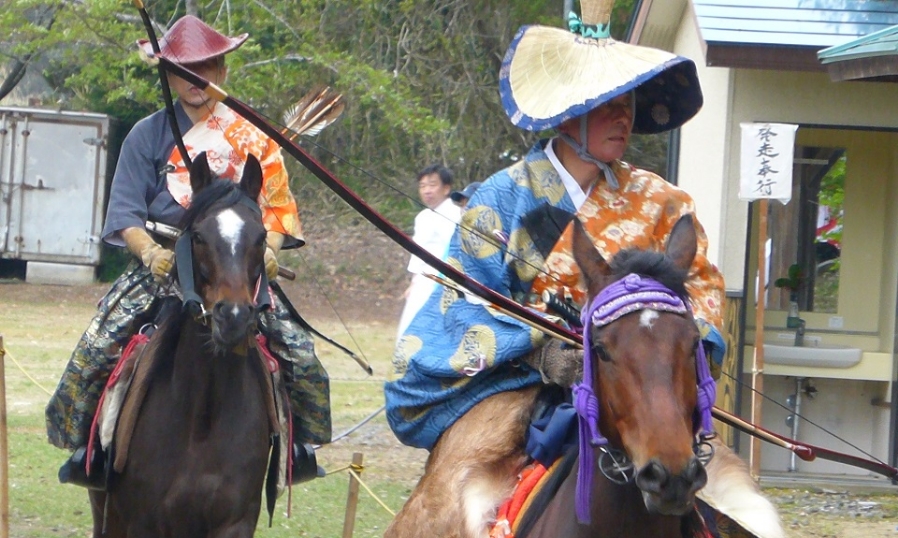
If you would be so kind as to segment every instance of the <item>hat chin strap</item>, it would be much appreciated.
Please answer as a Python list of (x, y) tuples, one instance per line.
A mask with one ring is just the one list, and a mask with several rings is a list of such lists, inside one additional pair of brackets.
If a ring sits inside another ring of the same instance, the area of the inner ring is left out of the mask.
[(574, 139), (565, 133), (560, 133), (560, 138), (575, 150), (577, 156), (582, 160), (596, 165), (603, 173), (608, 184), (611, 188), (616, 190), (619, 188), (619, 184), (609, 164), (602, 161), (591, 155), (586, 148), (587, 144), (587, 114), (580, 117), (580, 138), (583, 143), (579, 143)]

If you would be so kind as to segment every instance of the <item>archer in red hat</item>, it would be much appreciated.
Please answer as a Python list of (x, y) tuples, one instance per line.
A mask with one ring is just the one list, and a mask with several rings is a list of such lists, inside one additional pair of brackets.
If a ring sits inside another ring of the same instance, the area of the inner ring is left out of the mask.
[[(102, 241), (127, 249), (134, 255), (129, 265), (101, 301), (99, 311), (77, 345), (46, 411), (49, 442), (75, 452), (60, 470), (59, 480), (101, 490), (105, 485), (102, 461), (92, 461), (90, 476), (85, 469), (92, 418), (108, 376), (121, 352), (145, 319), (152, 319), (169, 285), (174, 256), (170, 239), (147, 232), (149, 223), (178, 227), (192, 197), (188, 167), (177, 146), (166, 110), (160, 110), (138, 122), (124, 140), (111, 187)], [(268, 235), (264, 266), (270, 280), (277, 277), (277, 252), (304, 245), (300, 220), (279, 146), (250, 123), (188, 81), (168, 73), (169, 84), (178, 97), (173, 116), (190, 159), (205, 151), (210, 168), (218, 177), (239, 181), (250, 153), (262, 164), (263, 184), (258, 201)], [(259, 326), (282, 365), (293, 411), (293, 481), (310, 479), (319, 474), (311, 444), (327, 443), (332, 438), (328, 375), (315, 353), (311, 336), (293, 317), (280, 300), (273, 309), (259, 314)], [(222, 85), (228, 75), (224, 56), (240, 47), (249, 38), (246, 33), (229, 38), (192, 15), (179, 19), (159, 42), (160, 51), (154, 54), (148, 40), (137, 41), (140, 53), (150, 61), (160, 57), (185, 67), (213, 84)], [(94, 452), (102, 460), (103, 451)]]

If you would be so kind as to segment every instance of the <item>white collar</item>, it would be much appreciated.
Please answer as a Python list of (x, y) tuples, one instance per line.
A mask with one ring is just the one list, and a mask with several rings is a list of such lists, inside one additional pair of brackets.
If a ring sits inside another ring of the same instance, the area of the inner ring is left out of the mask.
[(588, 197), (592, 187), (585, 192), (569, 172), (563, 166), (554, 151), (553, 144), (556, 138), (549, 140), (544, 150), (549, 160), (559, 175), (573, 203), (576, 210), (579, 210)]

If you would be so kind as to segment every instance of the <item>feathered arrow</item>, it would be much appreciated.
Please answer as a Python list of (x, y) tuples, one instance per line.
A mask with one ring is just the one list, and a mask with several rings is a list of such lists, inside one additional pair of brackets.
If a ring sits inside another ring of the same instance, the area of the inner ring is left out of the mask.
[(343, 95), (324, 85), (317, 85), (285, 112), (283, 119), (284, 128), (281, 133), (286, 134), (292, 132), (289, 139), (293, 140), (297, 136), (313, 137), (320, 133), (324, 128), (331, 124), (341, 115), (345, 108), (345, 103), (343, 99)]

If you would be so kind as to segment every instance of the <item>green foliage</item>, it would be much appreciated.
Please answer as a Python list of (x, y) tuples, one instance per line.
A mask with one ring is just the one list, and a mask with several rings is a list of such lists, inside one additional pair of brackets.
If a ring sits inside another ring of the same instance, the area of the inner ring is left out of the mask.
[[(230, 57), (227, 91), (279, 123), (283, 112), (316, 83), (327, 83), (344, 93), (347, 104), (343, 117), (315, 139), (303, 142), (309, 151), (376, 209), (403, 225), (420, 209), (414, 187), (415, 172), (436, 161), (452, 168), (461, 184), (483, 179), (518, 159), (539, 134), (522, 132), (508, 123), (498, 98), (498, 73), (505, 50), (520, 25), (528, 24), (565, 25), (560, 2), (553, 0), (522, 2), (506, 0), (328, 0), (277, 0), (235, 3), (216, 0), (200, 5), (172, 0), (156, 0), (145, 4), (160, 33), (188, 9), (228, 35), (250, 32), (250, 41)], [(0, 47), (12, 59), (33, 58), (31, 66), (41, 65), (55, 93), (46, 97), (45, 105), (107, 113), (119, 119), (123, 130), (162, 105), (157, 70), (144, 64), (136, 54), (135, 42), (146, 36), (136, 9), (126, 0), (97, 0), (44, 4), (36, 0), (7, 0), (0, 16)], [(294, 193), (315, 203), (341, 205), (310, 173), (290, 164)], [(634, 138), (632, 161), (663, 173), (665, 138), (643, 142)], [(619, 0), (612, 15), (612, 31), (620, 38), (626, 30), (635, 0)]]

